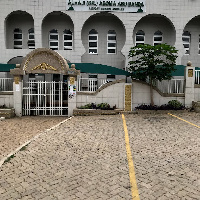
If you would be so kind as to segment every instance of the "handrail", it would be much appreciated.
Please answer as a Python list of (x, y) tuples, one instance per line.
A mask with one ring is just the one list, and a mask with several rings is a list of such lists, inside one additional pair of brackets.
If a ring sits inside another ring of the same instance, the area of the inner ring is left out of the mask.
[(0, 91), (13, 91), (13, 78), (0, 78)]

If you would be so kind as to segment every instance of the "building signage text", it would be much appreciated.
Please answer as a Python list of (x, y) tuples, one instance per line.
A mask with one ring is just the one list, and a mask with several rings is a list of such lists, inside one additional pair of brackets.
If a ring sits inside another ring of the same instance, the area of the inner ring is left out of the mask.
[(94, 0), (92, 1), (74, 0), (67, 0), (66, 10), (85, 11), (108, 11), (113, 12), (117, 11), (120, 12), (144, 12), (146, 11), (145, 4), (145, 0), (136, 1), (130, 0), (123, 0), (105, 1)]

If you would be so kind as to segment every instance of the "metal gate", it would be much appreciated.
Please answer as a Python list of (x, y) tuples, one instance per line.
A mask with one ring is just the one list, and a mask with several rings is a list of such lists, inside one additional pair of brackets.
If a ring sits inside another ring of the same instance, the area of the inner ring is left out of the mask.
[(59, 115), (67, 115), (68, 113), (68, 89), (67, 82), (63, 82), (61, 81), (57, 82), (37, 81), (39, 82), (34, 81), (30, 81), (28, 82), (24, 82), (23, 85), (23, 115), (52, 115), (50, 116)]

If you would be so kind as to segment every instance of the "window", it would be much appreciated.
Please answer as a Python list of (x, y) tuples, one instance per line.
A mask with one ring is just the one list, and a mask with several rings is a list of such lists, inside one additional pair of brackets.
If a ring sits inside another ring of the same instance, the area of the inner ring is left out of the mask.
[(98, 32), (94, 29), (92, 29), (89, 33), (88, 39), (89, 43), (88, 46), (89, 44), (89, 54), (97, 54), (98, 52)]
[(191, 35), (188, 31), (184, 31), (183, 35), (182, 36), (183, 45), (185, 50), (185, 54), (190, 54), (190, 49)]
[(162, 32), (158, 31), (157, 30), (154, 34), (153, 40), (154, 42), (154, 46), (161, 44), (163, 40)]
[(14, 49), (22, 49), (22, 38), (23, 40), (22, 30), (18, 28), (14, 29)]
[(145, 33), (141, 30), (140, 30), (136, 33), (135, 42), (135, 46), (140, 45), (138, 44), (143, 44), (144, 46), (145, 42)]
[(113, 30), (109, 30), (107, 36), (107, 53), (110, 54), (116, 54), (116, 32)]
[(28, 30), (28, 45), (29, 49), (35, 49), (35, 40), (34, 29), (32, 28)]
[(73, 48), (73, 44), (72, 46), (73, 42), (72, 44), (73, 39), (72, 32), (70, 30), (66, 30), (66, 28), (63, 32), (63, 40), (64, 44), (63, 47), (64, 45), (64, 50), (72, 50)]
[(58, 31), (54, 29), (50, 31), (49, 34), (49, 48), (53, 50), (58, 50), (59, 42), (59, 38)]

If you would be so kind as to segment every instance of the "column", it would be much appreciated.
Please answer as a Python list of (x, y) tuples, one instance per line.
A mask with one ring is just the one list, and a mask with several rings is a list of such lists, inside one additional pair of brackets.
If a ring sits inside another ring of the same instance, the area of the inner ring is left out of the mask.
[(69, 69), (67, 73), (68, 73), (68, 117), (69, 117), (73, 115), (73, 111), (76, 107), (77, 96), (76, 92), (77, 88), (76, 89), (77, 85), (77, 75), (81, 74), (80, 73), (80, 71), (75, 69), (75, 64), (72, 64), (70, 69)]
[(15, 75), (14, 78), (13, 86), (13, 90), (14, 106), (15, 112), (16, 116), (17, 116), (21, 117), (22, 115), (22, 101), (23, 89), (22, 80), (22, 76), (18, 75)]
[(132, 83), (128, 83), (130, 84), (125, 84), (124, 97), (125, 97), (124, 100), (124, 107), (125, 109), (123, 110), (128, 111), (132, 111)]
[(191, 107), (192, 105), (192, 101), (194, 101), (194, 90), (195, 74), (195, 67), (193, 67), (191, 62), (189, 60), (185, 69), (185, 106), (187, 107)]

